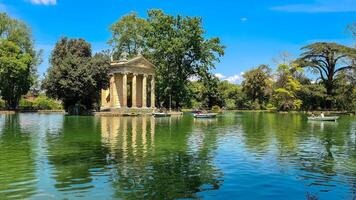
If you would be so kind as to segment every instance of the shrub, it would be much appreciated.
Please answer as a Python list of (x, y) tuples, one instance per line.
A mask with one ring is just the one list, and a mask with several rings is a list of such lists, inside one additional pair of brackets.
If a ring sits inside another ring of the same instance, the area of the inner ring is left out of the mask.
[(276, 111), (277, 109), (273, 104), (269, 103), (268, 105), (267, 103), (266, 109), (270, 111)]
[(212, 110), (211, 108), (212, 112), (217, 113), (221, 112), (221, 108), (218, 106), (216, 106), (218, 105), (212, 106)]
[(201, 109), (202, 107), (202, 103), (197, 101), (194, 99), (193, 99), (191, 103), (192, 104), (192, 108), (195, 109)]
[(232, 110), (236, 108), (235, 100), (231, 99), (227, 99), (225, 105), (226, 103), (226, 107), (228, 110)]
[(21, 98), (19, 102), (19, 109), (24, 110), (32, 110), (33, 108), (33, 102), (30, 101), (26, 99), (22, 98)]
[(58, 110), (62, 109), (62, 105), (58, 102), (45, 96), (39, 96), (33, 101), (33, 105), (36, 109), (41, 110)]

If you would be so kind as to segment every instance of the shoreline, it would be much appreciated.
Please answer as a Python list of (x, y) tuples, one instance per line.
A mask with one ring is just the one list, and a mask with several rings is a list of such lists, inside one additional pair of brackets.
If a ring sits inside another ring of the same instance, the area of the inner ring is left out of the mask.
[[(338, 111), (320, 110), (301, 111), (284, 111), (266, 110), (240, 110), (236, 109), (238, 110), (223, 110), (220, 112), (234, 112), (257, 113), (261, 112), (262, 113), (271, 113), (290, 114), (310, 114), (312, 113), (319, 114), (322, 112), (326, 114), (346, 115), (356, 115), (356, 111)], [(182, 112), (187, 113), (195, 111), (192, 109), (182, 109)]]
[(48, 113), (67, 113), (63, 110), (0, 110), (0, 114), (8, 114), (25, 113), (43, 113), (41, 114)]
[[(356, 115), (356, 111), (326, 111), (328, 110), (323, 111), (319, 110), (313, 111), (282, 111), (260, 110), (222, 110), (221, 113), (230, 112), (251, 113), (268, 113), (289, 114), (319, 114), (322, 112), (327, 115)], [(55, 113), (61, 113), (66, 114), (65, 110), (0, 110), (0, 115), (5, 115), (21, 113), (38, 113), (42, 114)], [(137, 113), (131, 112), (133, 113), (111, 112), (93, 112), (88, 116), (129, 116), (130, 114), (141, 115), (152, 115), (152, 113)], [(179, 112), (175, 111), (170, 112), (171, 115), (181, 115), (185, 113), (190, 113), (194, 111), (193, 109), (181, 109), (183, 110)]]

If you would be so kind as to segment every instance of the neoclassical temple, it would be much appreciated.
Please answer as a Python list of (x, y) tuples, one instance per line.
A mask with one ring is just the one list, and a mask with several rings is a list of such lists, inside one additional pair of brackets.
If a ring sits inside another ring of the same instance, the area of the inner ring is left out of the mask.
[(110, 87), (106, 90), (102, 90), (101, 97), (101, 110), (120, 111), (130, 109), (138, 109), (151, 110), (155, 108), (155, 74), (154, 65), (146, 59), (141, 55), (139, 55), (129, 60), (125, 58), (117, 62), (112, 62), (110, 70)]

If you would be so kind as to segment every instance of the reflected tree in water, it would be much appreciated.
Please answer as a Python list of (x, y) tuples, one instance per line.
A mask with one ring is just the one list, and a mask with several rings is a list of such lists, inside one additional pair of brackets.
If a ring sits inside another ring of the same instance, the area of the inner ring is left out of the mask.
[(256, 154), (257, 158), (258, 158), (269, 150), (269, 146), (271, 142), (273, 136), (271, 134), (272, 132), (270, 123), (274, 123), (272, 118), (271, 118), (265, 115), (267, 114), (256, 112), (258, 113), (245, 113), (243, 118), (242, 119), (241, 123), (243, 131), (243, 139), (247, 149), (252, 153)]
[(77, 191), (81, 193), (94, 187), (95, 184), (93, 183), (95, 176), (100, 174), (104, 170), (107, 163), (107, 159), (108, 149), (104, 147), (101, 142), (100, 128), (95, 118), (89, 117), (83, 117), (69, 116), (64, 119), (62, 131), (55, 134), (53, 133), (48, 133), (47, 138), (49, 156), (48, 158), (49, 162), (55, 169), (52, 175), (56, 182), (55, 187), (60, 191), (69, 192), (73, 192)]
[(0, 199), (25, 199), (30, 197), (36, 193), (37, 187), (36, 189), (37, 180), (36, 173), (35, 154), (33, 151), (33, 145), (31, 141), (31, 133), (22, 131), (19, 115), (5, 115), (0, 118), (3, 122), (3, 127), (0, 127), (0, 156), (1, 154), (0, 163)]

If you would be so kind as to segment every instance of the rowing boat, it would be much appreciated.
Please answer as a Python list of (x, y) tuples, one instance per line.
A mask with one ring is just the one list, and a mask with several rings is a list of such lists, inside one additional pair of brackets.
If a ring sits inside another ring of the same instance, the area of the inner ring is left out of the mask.
[(155, 117), (169, 117), (172, 115), (168, 113), (160, 113), (156, 112), (158, 113), (153, 113), (151, 114)]
[(134, 117), (134, 116), (138, 116), (140, 114), (136, 113), (124, 113), (123, 116)]
[(196, 118), (215, 118), (217, 115), (217, 113), (195, 113), (194, 116)]
[(338, 116), (329, 116), (321, 117), (317, 116), (319, 117), (308, 117), (308, 120), (317, 121), (335, 121), (340, 117)]

